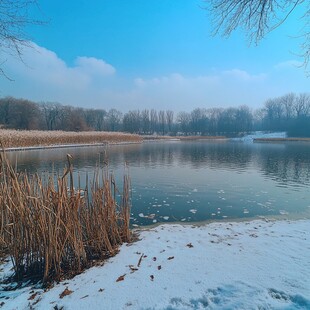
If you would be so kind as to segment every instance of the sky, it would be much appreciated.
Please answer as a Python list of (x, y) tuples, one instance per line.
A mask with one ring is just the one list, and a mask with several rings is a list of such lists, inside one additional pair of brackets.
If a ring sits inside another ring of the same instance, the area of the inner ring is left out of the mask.
[(0, 59), (4, 70), (13, 82), (0, 75), (0, 97), (11, 96), (28, 99), (38, 102), (57, 102), (68, 105), (88, 108), (117, 109), (123, 112), (136, 109), (170, 109), (176, 111), (190, 111), (198, 107), (203, 108), (247, 105), (253, 108), (261, 108), (267, 99), (291, 92), (301, 93), (310, 91), (310, 80), (300, 65), (303, 60), (299, 55), (302, 7), (289, 17), (283, 25), (271, 33), (256, 46), (250, 45), (244, 32), (240, 29), (227, 39), (220, 36), (212, 37), (212, 21), (206, 10), (202, 9), (205, 4), (202, 0), (95, 0), (91, 1), (77, 0), (60, 1), (38, 0), (39, 7), (32, 10), (30, 14), (34, 17), (45, 21), (44, 26), (33, 25), (26, 28), (32, 48), (24, 48), (22, 59), (0, 51)]

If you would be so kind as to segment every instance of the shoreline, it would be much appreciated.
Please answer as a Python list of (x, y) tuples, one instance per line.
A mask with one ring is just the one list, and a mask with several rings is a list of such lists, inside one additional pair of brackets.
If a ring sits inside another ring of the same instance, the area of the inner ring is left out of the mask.
[(85, 143), (63, 144), (44, 145), (32, 146), (12, 147), (0, 149), (0, 152), (28, 151), (35, 150), (55, 149), (60, 148), (72, 148), (87, 147), (106, 146), (123, 145), (140, 144), (145, 143), (164, 142), (168, 142), (173, 141), (171, 142), (194, 141), (218, 141), (225, 142), (230, 140), (227, 138), (212, 138), (190, 139), (168, 138), (143, 139), (143, 136), (141, 141), (124, 141), (114, 142), (92, 143)]
[(107, 142), (99, 143), (79, 144), (64, 144), (46, 145), (32, 146), (22, 147), (18, 147), (4, 148), (0, 150), (0, 152), (7, 152), (22, 151), (43, 150), (47, 149), (68, 148), (91, 147), (98, 147), (103, 146), (107, 147), (108, 146), (119, 145), (136, 144), (140, 144), (144, 142), (142, 141), (136, 141), (138, 142), (130, 141), (126, 141), (122, 142)]
[(158, 227), (162, 225), (181, 225), (195, 227), (199, 227), (209, 225), (215, 223), (240, 223), (258, 221), (270, 222), (281, 221), (293, 221), (306, 220), (310, 220), (310, 205), (308, 210), (304, 212), (294, 213), (289, 214), (267, 215), (249, 217), (235, 218), (213, 219), (204, 220), (200, 221), (182, 222), (183, 221), (165, 222), (153, 223), (149, 225), (140, 225), (132, 227), (131, 228), (132, 231), (141, 231), (153, 229)]
[(255, 138), (254, 137), (253, 142), (264, 142), (269, 143), (290, 142), (310, 142), (310, 138), (294, 137), (290, 138)]

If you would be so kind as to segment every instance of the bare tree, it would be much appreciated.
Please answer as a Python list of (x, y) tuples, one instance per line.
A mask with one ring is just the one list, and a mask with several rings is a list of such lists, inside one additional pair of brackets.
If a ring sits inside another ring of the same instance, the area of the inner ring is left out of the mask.
[[(37, 0), (0, 0), (0, 52), (4, 54), (9, 54), (17, 56), (21, 59), (22, 53), (22, 48), (26, 46), (31, 46), (29, 39), (25, 31), (25, 28), (30, 25), (37, 24), (41, 24), (44, 22), (37, 20), (33, 19), (29, 13), (30, 9), (37, 5)], [(0, 59), (0, 75), (3, 75), (7, 77), (2, 67), (3, 63), (7, 60), (3, 59)]]
[(307, 116), (310, 110), (310, 95), (306, 93), (302, 93), (296, 98), (295, 102), (294, 107), (296, 114), (297, 118), (301, 117), (302, 116)]
[(171, 110), (167, 110), (166, 113), (166, 117), (168, 128), (168, 130), (171, 134), (172, 130), (173, 120), (174, 116), (174, 112)]
[(162, 135), (165, 135), (166, 121), (166, 116), (165, 111), (161, 110), (160, 112), (159, 110), (158, 116), (159, 124)]
[(309, 19), (310, 15), (310, 8), (309, 1), (303, 0), (211, 0), (206, 2), (206, 9), (211, 12), (212, 20), (214, 26), (213, 35), (221, 34), (224, 36), (230, 36), (232, 32), (238, 28), (243, 28), (246, 32), (251, 42), (256, 44), (270, 32), (284, 23), (292, 12), (299, 6), (306, 4), (306, 11), (303, 17), (304, 28), (303, 33), (304, 42), (301, 47), (304, 60), (304, 64), (307, 69), (310, 55), (310, 33), (309, 29), (310, 23)]
[(150, 129), (152, 133), (153, 133), (157, 132), (158, 124), (158, 114), (156, 110), (152, 109), (150, 113)]
[(179, 125), (180, 129), (182, 133), (182, 134), (186, 135), (188, 134), (190, 130), (191, 114), (187, 112), (179, 112), (177, 116), (177, 121)]
[(141, 114), (142, 130), (144, 134), (145, 134), (149, 133), (150, 129), (150, 114), (149, 110), (145, 109), (141, 112)]
[(284, 94), (281, 98), (280, 96), (280, 101), (281, 101), (284, 107), (286, 118), (288, 120), (292, 118), (293, 118), (294, 110), (293, 112), (294, 106), (294, 104), (296, 100), (296, 95), (293, 93), (289, 93), (285, 95)]

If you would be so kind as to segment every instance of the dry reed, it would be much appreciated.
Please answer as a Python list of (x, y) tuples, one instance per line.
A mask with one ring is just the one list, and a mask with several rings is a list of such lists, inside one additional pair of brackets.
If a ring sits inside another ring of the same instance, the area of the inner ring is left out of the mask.
[(41, 280), (46, 284), (53, 280), (59, 280), (64, 277), (69, 277), (79, 273), (85, 268), (90, 266), (96, 260), (101, 260), (116, 254), (118, 250), (118, 246), (124, 242), (129, 242), (131, 237), (129, 228), (130, 206), (129, 188), (130, 184), (128, 174), (124, 175), (123, 193), (120, 204), (116, 198), (119, 194), (113, 176), (108, 173), (107, 167), (95, 171), (93, 181), (83, 190), (74, 186), (71, 158), (68, 154), (68, 167), (62, 177), (29, 175), (25, 172), (17, 173), (7, 159), (4, 151), (0, 155), (0, 207), (1, 211), (0, 226), (0, 252), (8, 254), (12, 258), (15, 274), (15, 279), (19, 281), (28, 278)]
[(54, 131), (24, 131), (14, 130), (0, 129), (0, 139), (4, 148), (24, 147), (41, 146), (61, 145), (74, 144), (84, 144), (107, 143), (136, 142), (142, 142), (142, 138), (137, 135), (118, 132), (97, 132), (93, 131), (87, 132), (76, 132)]

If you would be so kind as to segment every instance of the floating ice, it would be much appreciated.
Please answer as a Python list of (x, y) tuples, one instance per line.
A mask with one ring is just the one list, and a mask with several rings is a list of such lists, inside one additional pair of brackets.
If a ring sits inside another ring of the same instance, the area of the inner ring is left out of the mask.
[(164, 220), (168, 220), (169, 218), (169, 216), (164, 216), (163, 218)]
[(194, 214), (198, 211), (195, 209), (191, 209), (188, 211)]
[(139, 217), (144, 218), (145, 217), (143, 213), (139, 213)]
[(282, 215), (287, 215), (290, 213), (284, 210), (279, 210), (279, 213)]

